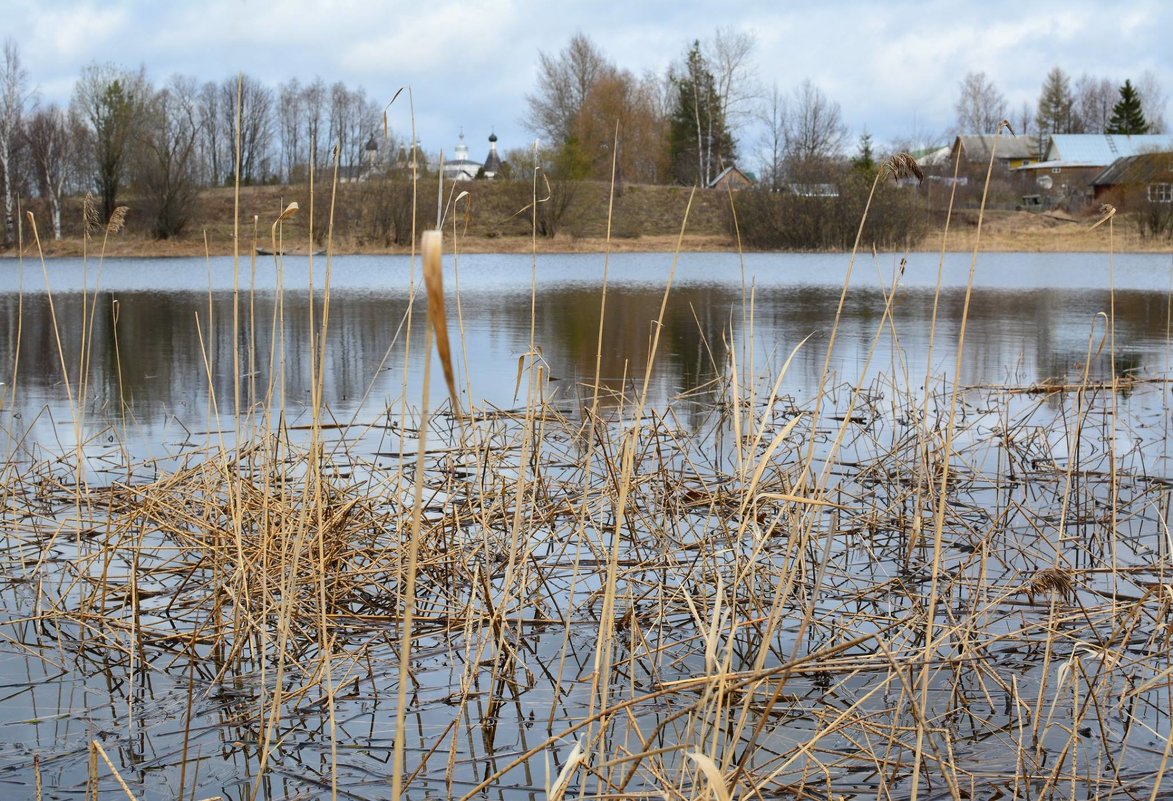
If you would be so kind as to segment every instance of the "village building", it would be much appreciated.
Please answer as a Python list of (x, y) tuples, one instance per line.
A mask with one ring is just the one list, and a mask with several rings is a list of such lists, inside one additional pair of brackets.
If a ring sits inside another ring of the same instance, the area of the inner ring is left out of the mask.
[(1173, 151), (1173, 135), (1056, 134), (1050, 137), (1042, 160), (1014, 168), (1015, 173), (1031, 180), (1037, 194), (1028, 197), (1038, 198), (1038, 204), (1047, 207), (1062, 205), (1072, 209), (1092, 203), (1095, 198), (1094, 182), (1112, 165), (1122, 159), (1127, 159), (1148, 152)]
[(502, 172), (502, 163), (497, 151), (497, 143), (498, 139), (495, 133), (491, 133), (489, 137), (489, 152), (483, 165), (481, 175), (486, 179), (490, 180), (495, 178)]
[(1129, 206), (1145, 203), (1173, 204), (1173, 152), (1151, 152), (1120, 158), (1094, 178), (1091, 183), (1094, 201)]
[(446, 181), (473, 181), (476, 177), (483, 164), (469, 158), (469, 149), (465, 141), (463, 131), (461, 131), (452, 159), (442, 161), (442, 168), (443, 176)]
[(446, 181), (471, 181), (479, 178), (492, 179), (500, 174), (502, 167), (502, 163), (497, 151), (497, 138), (495, 133), (491, 133), (489, 139), (489, 153), (483, 163), (470, 158), (470, 151), (465, 139), (463, 131), (461, 132), (451, 160), (445, 160), (443, 164), (443, 176)]
[(750, 187), (754, 184), (754, 179), (735, 166), (730, 164), (708, 183), (709, 188), (719, 189), (725, 191), (736, 191)]
[(1039, 142), (1037, 136), (1005, 134), (998, 136), (992, 134), (958, 135), (950, 151), (950, 161), (956, 165), (960, 158), (962, 172), (967, 167), (984, 169), (993, 155), (995, 166), (1007, 169), (1018, 168), (1039, 160)]

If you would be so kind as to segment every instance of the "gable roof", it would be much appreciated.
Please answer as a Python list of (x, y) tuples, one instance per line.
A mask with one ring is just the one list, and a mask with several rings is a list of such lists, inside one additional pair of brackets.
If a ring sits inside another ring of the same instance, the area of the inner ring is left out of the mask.
[(1142, 185), (1155, 182), (1173, 182), (1173, 152), (1156, 152), (1139, 154), (1118, 159), (1092, 180), (1092, 186)]
[(724, 181), (728, 180), (750, 186), (754, 180), (734, 165), (730, 165), (723, 170), (709, 182), (708, 187), (713, 188), (721, 185)]
[(1173, 150), (1173, 135), (1163, 134), (1137, 135), (1083, 134), (1056, 134), (1051, 137), (1045, 160), (1063, 162), (1069, 165), (1108, 166), (1120, 158), (1132, 156), (1148, 151)]
[(974, 135), (959, 135), (954, 144), (954, 151), (959, 145), (968, 161), (988, 161), (996, 138), (997, 142), (996, 153), (998, 158), (1003, 160), (1038, 159), (1038, 138), (1033, 135), (1004, 135), (997, 137), (993, 134), (976, 134)]

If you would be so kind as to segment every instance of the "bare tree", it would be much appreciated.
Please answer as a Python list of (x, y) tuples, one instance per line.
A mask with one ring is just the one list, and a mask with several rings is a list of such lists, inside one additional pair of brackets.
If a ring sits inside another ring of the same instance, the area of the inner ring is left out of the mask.
[(784, 147), (787, 160), (793, 164), (811, 164), (834, 157), (841, 152), (847, 135), (847, 130), (843, 123), (839, 104), (828, 99), (808, 78), (794, 90), (792, 102), (788, 105), (784, 126)]
[(197, 81), (193, 78), (177, 75), (162, 89), (154, 94), (146, 104), (137, 175), (152, 221), (152, 234), (159, 239), (166, 239), (181, 232), (189, 219), (197, 193), (198, 144), (200, 135), (199, 92)]
[(243, 74), (227, 79), (221, 85), (220, 111), (227, 130), (233, 133), (233, 151), (238, 147), (239, 178), (242, 184), (253, 184), (264, 180), (268, 174), (273, 122), (273, 92), (255, 79)]
[(785, 154), (785, 144), (786, 98), (775, 82), (759, 106), (757, 116), (763, 127), (760, 143), (761, 153), (761, 171), (764, 179), (772, 189), (779, 189), (784, 172)]
[(732, 134), (745, 119), (753, 114), (752, 103), (757, 94), (755, 83), (755, 69), (751, 58), (755, 45), (753, 34), (720, 27), (708, 47), (707, 60), (713, 71), (721, 106), (721, 117)]
[(362, 164), (365, 144), (378, 125), (378, 110), (362, 89), (351, 90), (339, 81), (330, 88), (329, 140), (331, 145), (339, 148), (340, 163), (353, 169)]
[(615, 164), (617, 186), (625, 182), (654, 183), (662, 179), (667, 171), (667, 154), (664, 148), (666, 120), (659, 111), (658, 88), (654, 80), (639, 80), (627, 70), (619, 70), (597, 81), (588, 94), (575, 120), (573, 134), (576, 141), (585, 144), (579, 155), (582, 162), (582, 174), (600, 180), (609, 181)]
[(605, 74), (615, 70), (589, 37), (581, 33), (576, 33), (565, 48), (555, 57), (539, 51), (538, 85), (534, 94), (525, 96), (530, 112), (526, 123), (530, 130), (546, 139), (549, 145), (564, 146), (570, 139), (575, 118), (594, 83)]
[(354, 113), (352, 94), (343, 82), (336, 82), (330, 87), (329, 100), (329, 124), (328, 145), (338, 148), (340, 163), (345, 166), (354, 164), (349, 158), (351, 151), (351, 143), (349, 139), (353, 126), (352, 117)]
[(325, 162), (323, 154), (331, 146), (324, 137), (323, 122), (326, 104), (327, 90), (322, 78), (318, 77), (313, 82), (304, 87), (301, 100), (305, 126), (305, 137), (310, 159), (316, 172)]
[(984, 72), (969, 72), (959, 84), (959, 95), (955, 105), (958, 133), (994, 133), (1001, 121), (1006, 118), (1006, 100), (989, 79)]
[(48, 203), (54, 240), (60, 240), (62, 231), (61, 210), (66, 186), (71, 176), (75, 152), (75, 138), (66, 114), (56, 104), (37, 111), (25, 127), (25, 134), (40, 196)]
[(286, 181), (292, 181), (299, 162), (309, 154), (303, 152), (304, 146), (302, 138), (304, 133), (302, 121), (303, 117), (304, 94), (300, 82), (295, 77), (280, 86), (278, 92), (277, 117), (281, 170)]
[(149, 88), (143, 71), (132, 73), (111, 64), (92, 64), (85, 68), (75, 87), (72, 104), (86, 134), (86, 150), (96, 189), (102, 200), (103, 219), (109, 219), (117, 204), (118, 196), (127, 179), (132, 148), (138, 138), (144, 102)]
[(1135, 85), (1148, 123), (1148, 133), (1157, 134), (1166, 133), (1166, 123), (1164, 113), (1168, 103), (1166, 95), (1153, 71), (1146, 69), (1140, 76)]
[(200, 157), (202, 182), (212, 185), (220, 185), (224, 180), (231, 158), (228, 147), (230, 136), (220, 109), (221, 101), (220, 88), (213, 82), (206, 82), (200, 89), (198, 101), (200, 128)]
[(16, 165), (15, 152), (18, 144), (24, 110), (29, 94), (27, 87), (27, 72), (22, 65), (16, 41), (10, 38), (5, 41), (3, 52), (3, 62), (0, 66), (0, 177), (3, 181), (5, 228), (5, 243), (12, 243), (15, 238)]
[(1081, 131), (1087, 133), (1104, 133), (1111, 117), (1113, 107), (1118, 97), (1117, 89), (1108, 78), (1095, 78), (1085, 73), (1076, 82), (1074, 91), (1075, 95), (1075, 114), (1078, 119)]
[[(1016, 132), (1022, 135), (1029, 135), (1034, 128), (1034, 122), (1035, 113), (1032, 111), (1028, 102), (1024, 100), (1016, 119)], [(1041, 142), (1039, 146), (1044, 146)]]

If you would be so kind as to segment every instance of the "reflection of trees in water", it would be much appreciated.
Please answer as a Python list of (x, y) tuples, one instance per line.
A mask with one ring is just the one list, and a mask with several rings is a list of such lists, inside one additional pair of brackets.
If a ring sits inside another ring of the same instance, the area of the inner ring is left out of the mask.
[[(259, 402), (284, 363), (287, 398), (294, 404), (307, 400), (312, 378), (308, 294), (288, 294), (280, 311), (274, 296), (257, 297), (251, 306), (247, 294), (241, 297), (235, 325), (232, 293), (216, 293), (210, 297), (188, 294), (122, 293), (117, 298), (117, 332), (114, 327), (114, 296), (100, 292), (93, 315), (87, 397), (97, 406), (116, 408), (120, 393), (133, 408), (155, 403), (173, 407), (206, 402), (209, 373), (221, 410), (230, 410), (237, 387), (233, 357), (233, 331), (240, 346), (239, 367), (242, 406)], [(332, 305), (324, 374), (327, 401), (360, 395), (369, 383), (406, 309), (406, 301), (363, 296), (343, 299)], [(24, 323), (20, 346), (20, 383), (52, 386), (60, 381), (61, 366), (47, 301), (34, 295), (24, 299)], [(75, 395), (78, 387), (83, 312), (80, 294), (54, 296), (65, 363)], [(5, 295), (0, 301), (0, 312), (15, 320), (17, 298)], [(5, 340), (3, 358), (12, 363), (15, 331)]]
[[(119, 293), (116, 350), (112, 294), (100, 292), (93, 309), (91, 362), (86, 389), (87, 408), (113, 416), (123, 395), (139, 415), (156, 408), (202, 413), (208, 404), (206, 354), (219, 409), (231, 412), (235, 390), (232, 293)], [(976, 289), (970, 306), (963, 383), (1027, 383), (1043, 378), (1079, 380), (1092, 335), (1094, 352), (1104, 331), (1110, 296), (1104, 291)], [(331, 306), (325, 361), (324, 398), (328, 405), (357, 401), (374, 381), (378, 402), (399, 395), (404, 341), (395, 334), (407, 309), (405, 296), (337, 293)], [(730, 326), (736, 343), (744, 339), (740, 287), (733, 283), (674, 287), (666, 311), (652, 388), (657, 400), (700, 386), (726, 367)], [(310, 399), (311, 359), (308, 294), (287, 293), (279, 324), (274, 295), (241, 296), (236, 329), (242, 405), (260, 403), (283, 354), (287, 407), (292, 411)], [(900, 289), (893, 311), (901, 353), (893, 355), (891, 329), (883, 320), (884, 298), (879, 288), (852, 288), (845, 305), (833, 361), (839, 381), (860, 381), (864, 356), (878, 329), (884, 327), (870, 375), (907, 368), (911, 386), (919, 387), (924, 371), (934, 297), (930, 289)], [(802, 287), (759, 290), (754, 314), (756, 373), (769, 378), (799, 341), (813, 334), (794, 364), (783, 392), (809, 396), (817, 384), (839, 295), (838, 287)], [(528, 293), (479, 293), (461, 298), (468, 341), (455, 350), (461, 363), (467, 350), (475, 400), (510, 401), (518, 356), (529, 348), (530, 300)], [(594, 286), (541, 289), (537, 301), (535, 339), (554, 375), (563, 379), (561, 394), (583, 395), (583, 388), (567, 386), (594, 379), (601, 295)], [(21, 323), (17, 404), (30, 388), (65, 403), (61, 364), (47, 300), (41, 295), (0, 295), (3, 337), (0, 348), (10, 386), (19, 312)], [(663, 294), (663, 287), (613, 285), (608, 292), (601, 359), (604, 388), (618, 391), (626, 374), (630, 387), (642, 379)], [(1167, 368), (1167, 298), (1161, 293), (1127, 291), (1116, 294), (1117, 371), (1159, 372)], [(83, 312), (80, 293), (53, 296), (71, 390), (77, 398)], [(934, 374), (951, 373), (964, 295), (958, 288), (942, 293), (934, 352)], [(421, 302), (413, 329), (413, 353), (421, 352), (424, 315)], [(1092, 361), (1092, 378), (1109, 376), (1107, 349)], [(380, 374), (379, 365), (394, 342), (392, 353)], [(451, 324), (455, 332), (455, 304), (450, 304)]]
[[(729, 325), (740, 320), (740, 294), (719, 287), (689, 287), (672, 291), (660, 335), (653, 385), (660, 397), (690, 390), (709, 380), (724, 367)], [(568, 379), (589, 383), (594, 379), (598, 349), (601, 291), (591, 288), (572, 288), (543, 294), (538, 302), (538, 339), (552, 368)], [(613, 287), (607, 295), (599, 366), (602, 386), (611, 391), (623, 390), (623, 379), (642, 381), (663, 297), (662, 287)]]
[[(1028, 383), (1047, 377), (1066, 380), (1079, 375), (1086, 360), (1088, 337), (1094, 335), (1093, 351), (1105, 331), (1106, 320), (1096, 315), (1110, 309), (1107, 291), (1066, 291), (1041, 289), (1018, 291), (976, 289), (972, 295), (966, 327), (966, 350), (961, 379), (964, 384), (1001, 383)], [(759, 293), (755, 320), (765, 347), (776, 347), (779, 364), (801, 338), (813, 335), (796, 359), (791, 385), (798, 391), (813, 391), (821, 373), (839, 291), (830, 287), (806, 287)], [(840, 380), (857, 381), (869, 346), (880, 328), (880, 343), (870, 372), (894, 372), (892, 325), (883, 322), (884, 296), (878, 289), (851, 289), (845, 302), (833, 361)], [(1164, 370), (1167, 361), (1157, 346), (1164, 339), (1166, 307), (1163, 295), (1130, 290), (1116, 294), (1116, 334), (1118, 355), (1126, 343), (1131, 350), (1130, 369)], [(933, 291), (928, 289), (900, 289), (892, 308), (897, 340), (913, 386), (920, 386), (932, 325)], [(962, 316), (964, 289), (943, 290), (938, 310), (933, 357), (933, 374), (952, 373)], [(1092, 376), (1108, 376), (1107, 349), (1093, 365)]]

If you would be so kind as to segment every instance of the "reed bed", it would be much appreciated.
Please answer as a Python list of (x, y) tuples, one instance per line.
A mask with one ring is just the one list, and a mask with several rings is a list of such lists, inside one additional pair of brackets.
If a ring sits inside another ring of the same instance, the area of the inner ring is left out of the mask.
[[(707, 757), (736, 797), (940, 794), (972, 798), (993, 787), (1020, 798), (1145, 796), (1160, 787), (1169, 733), (1170, 617), (1168, 482), (1147, 475), (1145, 446), (1113, 454), (1106, 441), (1109, 392), (966, 392), (952, 460), (942, 548), (931, 547), (935, 445), (948, 395), (916, 399), (879, 383), (865, 391), (833, 386), (824, 425), (788, 401), (740, 409), (750, 428), (734, 443), (728, 405), (712, 404), (700, 428), (677, 421), (672, 409), (647, 413), (638, 424), (557, 404), (430, 415), (424, 459), (381, 460), (366, 437), (323, 454), (279, 437), (190, 456), (190, 466), (156, 479), (77, 488), (53, 462), (33, 464), (6, 484), (10, 608), (25, 611), (5, 624), (6, 635), (49, 665), (107, 678), (119, 728), (96, 738), (110, 751), (139, 755), (138, 781), (208, 761), (266, 777), (266, 797), (335, 784), (346, 797), (385, 798), (401, 648), (415, 477), (422, 475), (413, 643), (407, 690), (406, 779), (441, 795), (521, 795), (545, 785), (542, 755), (566, 759), (577, 740), (587, 756), (568, 780), (592, 797), (702, 797), (713, 777), (688, 756)], [(835, 461), (802, 461), (809, 442), (840, 445)], [(819, 496), (795, 494), (811, 468), (829, 476)], [(161, 683), (172, 712), (160, 718), (149, 686)], [(634, 440), (630, 475), (618, 477), (619, 452)], [(936, 617), (928, 621), (926, 591), (936, 567)], [(913, 681), (924, 663), (930, 672), (927, 704)], [(597, 676), (599, 638), (611, 656), (608, 676)], [(924, 737), (921, 775), (911, 776), (918, 734)], [(405, 454), (419, 441), (408, 425), (399, 432)], [(1120, 428), (1151, 426), (1154, 420), (1122, 415)], [(334, 765), (319, 761), (332, 742), (341, 747)], [(42, 772), (67, 754), (41, 754)], [(854, 401), (851, 415), (837, 422), (835, 408)], [(148, 745), (157, 735), (174, 746), (157, 752)]]
[[(55, 735), (0, 765), (0, 779), (37, 789), (85, 782), (87, 797), (176, 798), (553, 798), (1167, 799), (1173, 699), (1170, 479), (1164, 477), (1166, 380), (1117, 377), (1109, 314), (1092, 329), (1082, 381), (1026, 387), (963, 387), (944, 376), (911, 377), (898, 365), (864, 386), (838, 378), (831, 355), (812, 399), (778, 394), (791, 360), (762, 358), (745, 335), (706, 389), (661, 405), (648, 401), (659, 328), (633, 389), (603, 399), (599, 377), (572, 401), (548, 395), (537, 341), (518, 366), (516, 407), (458, 406), (459, 293), (445, 311), (435, 250), (425, 256), (429, 314), (425, 360), (438, 333), (448, 401), (404, 397), (380, 418), (326, 426), (318, 393), (310, 426), (286, 425), (281, 384), (215, 399), (235, 429), (184, 451), (165, 471), (119, 447), (117, 423), (101, 471), (82, 447), (49, 456), (25, 446), (10, 453), (3, 480), (5, 652), (27, 678), (8, 688), (16, 700), (51, 682), (60, 687)], [(893, 274), (874, 337), (896, 337), (890, 317), (900, 280)], [(328, 278), (314, 324), (320, 349), (329, 314)], [(278, 353), (245, 353), (240, 363), (281, 363)], [(753, 331), (752, 291), (747, 290), (742, 325)], [(19, 724), (44, 729), (36, 708)], [(282, 215), (268, 233), (278, 245)]]

